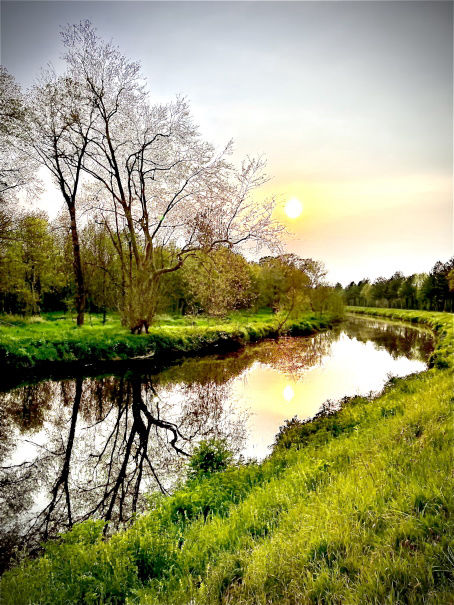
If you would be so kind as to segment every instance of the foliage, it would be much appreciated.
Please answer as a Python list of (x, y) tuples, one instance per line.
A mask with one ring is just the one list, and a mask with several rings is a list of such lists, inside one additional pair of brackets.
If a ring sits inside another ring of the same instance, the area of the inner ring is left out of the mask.
[(215, 439), (209, 440), (202, 440), (195, 449), (188, 464), (189, 468), (189, 476), (196, 477), (207, 476), (213, 473), (225, 470), (231, 463), (233, 458), (233, 454), (228, 448), (225, 440)]
[(85, 281), (85, 285), (88, 307), (103, 313), (104, 322), (108, 310), (117, 309), (119, 300), (123, 294), (121, 286), (121, 272), (112, 242), (107, 233), (94, 222), (89, 222), (81, 232), (83, 262)]
[(258, 305), (269, 307), (276, 313), (280, 326), (284, 326), (287, 321), (310, 309), (314, 312), (330, 312), (341, 316), (343, 311), (343, 303), (338, 291), (325, 281), (327, 271), (321, 262), (309, 258), (303, 259), (294, 254), (285, 254), (275, 257), (263, 257), (255, 268), (255, 280), (258, 293)]
[[(170, 497), (152, 500), (150, 511), (136, 520), (130, 528), (101, 541), (102, 527), (94, 522), (82, 524), (56, 542), (47, 545), (44, 555), (33, 561), (26, 560), (3, 576), (1, 586), (3, 603), (111, 603), (120, 602), (148, 604), (219, 603), (386, 603), (450, 603), (454, 580), (452, 569), (454, 547), (452, 519), (454, 504), (451, 465), (452, 424), (451, 409), (452, 369), (432, 369), (425, 373), (391, 381), (382, 394), (372, 400), (357, 397), (344, 402), (342, 410), (305, 425), (295, 420), (282, 433), (271, 456), (262, 463), (233, 467), (221, 472), (193, 479)], [(438, 330), (437, 356), (442, 359), (454, 340), (450, 315), (407, 312), (406, 319), (425, 322)], [(395, 317), (403, 312), (375, 310)]]
[(50, 295), (61, 290), (65, 283), (63, 259), (57, 247), (45, 214), (41, 213), (29, 213), (17, 218), (14, 227), (10, 232), (8, 245), (3, 246), (0, 250), (0, 307), (3, 312), (8, 311), (22, 312), (26, 314), (38, 313), (41, 306)]
[(288, 315), (294, 310), (305, 308), (310, 309), (308, 293), (310, 282), (309, 276), (303, 268), (305, 261), (293, 254), (286, 254), (275, 257), (269, 256), (260, 259), (257, 272), (257, 278), (260, 293), (259, 304), (270, 308), (275, 312), (281, 312)]
[(184, 269), (184, 276), (191, 301), (191, 306), (214, 316), (222, 316), (231, 311), (238, 309), (251, 308), (257, 295), (252, 288), (251, 270), (247, 262), (242, 255), (233, 252), (227, 248), (221, 248), (209, 254), (200, 254), (186, 262)]
[[(321, 264), (311, 259), (301, 259), (295, 255), (266, 257), (258, 263), (246, 261), (244, 257), (226, 247), (221, 247), (208, 253), (202, 252), (190, 257), (179, 271), (164, 273), (153, 291), (153, 312), (176, 314), (205, 313), (214, 317), (221, 317), (236, 310), (272, 309), (276, 315), (277, 324), (282, 327), (288, 320), (296, 320), (301, 313), (311, 310), (341, 316), (342, 304), (339, 292), (318, 279), (323, 273)], [(0, 312), (25, 315), (67, 310), (77, 312), (78, 324), (81, 320), (81, 307), (75, 304), (75, 294), (79, 288), (74, 271), (73, 234), (69, 218), (61, 214), (51, 223), (44, 213), (29, 212), (16, 215), (9, 225), (8, 238), (0, 241)], [(89, 312), (101, 312), (105, 323), (108, 314), (117, 314), (125, 303), (127, 286), (115, 244), (103, 225), (90, 219), (82, 229), (77, 229), (84, 285), (84, 304)], [(154, 250), (155, 261), (161, 266), (166, 266), (178, 256), (179, 249), (169, 244)], [(120, 234), (122, 246), (127, 246), (127, 234)]]
[(430, 310), (437, 311), (454, 311), (454, 284), (452, 278), (454, 267), (454, 257), (445, 263), (437, 261), (429, 274), (415, 274), (405, 277), (402, 273), (398, 272), (388, 279), (381, 277), (377, 279), (372, 283), (366, 278), (357, 283), (351, 282), (344, 290), (344, 301), (350, 305), (359, 305), (371, 307), (381, 307)]

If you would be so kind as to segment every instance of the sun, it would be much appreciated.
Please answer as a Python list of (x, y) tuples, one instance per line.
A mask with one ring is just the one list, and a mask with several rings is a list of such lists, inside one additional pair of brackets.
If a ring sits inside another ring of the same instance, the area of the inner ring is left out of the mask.
[(284, 399), (288, 402), (292, 400), (294, 396), (294, 392), (293, 388), (289, 385), (288, 385), (284, 388), (283, 393), (283, 395)]
[(285, 208), (285, 211), (288, 217), (293, 219), (299, 217), (302, 212), (303, 208), (303, 206), (301, 202), (296, 198), (292, 198), (287, 201)]

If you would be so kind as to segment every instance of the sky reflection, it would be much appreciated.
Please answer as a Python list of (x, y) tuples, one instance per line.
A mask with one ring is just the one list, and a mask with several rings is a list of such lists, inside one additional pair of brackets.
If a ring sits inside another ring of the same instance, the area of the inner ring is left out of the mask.
[[(336, 401), (345, 396), (364, 395), (381, 390), (390, 376), (404, 376), (411, 373), (423, 371), (426, 367), (426, 363), (419, 359), (411, 359), (404, 355), (394, 356), (383, 346), (372, 341), (362, 342), (350, 334), (347, 327), (340, 332), (337, 340), (330, 344), (329, 351), (318, 359), (315, 364), (291, 373), (261, 362), (256, 362), (233, 382), (231, 396), (239, 407), (250, 411), (249, 426), (249, 438), (246, 448), (245, 455), (261, 459), (269, 453), (269, 447), (274, 441), (277, 429), (284, 421), (296, 415), (301, 419), (309, 418), (315, 415), (326, 400)], [(298, 347), (305, 347), (305, 339), (289, 339)]]

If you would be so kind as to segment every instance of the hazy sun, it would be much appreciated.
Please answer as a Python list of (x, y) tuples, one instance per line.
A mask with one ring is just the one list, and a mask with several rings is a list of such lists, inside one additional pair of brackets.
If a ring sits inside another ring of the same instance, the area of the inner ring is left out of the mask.
[(288, 403), (294, 396), (294, 392), (293, 388), (289, 385), (288, 385), (284, 388), (283, 393), (284, 400), (285, 399)]
[(296, 198), (292, 198), (287, 201), (285, 208), (285, 211), (288, 217), (293, 219), (299, 217), (303, 209), (302, 203)]

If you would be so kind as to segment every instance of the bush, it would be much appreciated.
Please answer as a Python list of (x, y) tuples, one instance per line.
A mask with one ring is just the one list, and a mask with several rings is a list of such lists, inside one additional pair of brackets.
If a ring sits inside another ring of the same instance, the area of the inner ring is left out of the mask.
[(233, 458), (233, 454), (228, 448), (225, 440), (214, 439), (201, 441), (195, 449), (193, 454), (189, 462), (189, 473), (190, 477), (198, 477), (209, 476), (210, 474), (224, 470), (232, 463)]

